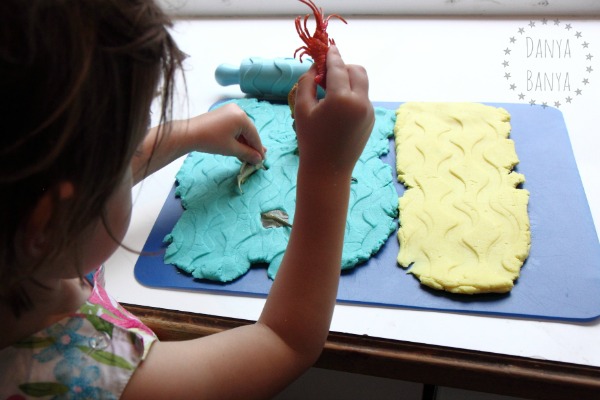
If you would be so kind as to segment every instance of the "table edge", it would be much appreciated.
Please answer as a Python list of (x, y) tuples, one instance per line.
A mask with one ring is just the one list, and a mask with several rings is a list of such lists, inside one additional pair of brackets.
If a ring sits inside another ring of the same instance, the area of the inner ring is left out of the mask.
[[(434, 345), (337, 332), (330, 332), (322, 354), (314, 366), (326, 369), (470, 390), (515, 396), (548, 399), (575, 398), (579, 399), (596, 398), (600, 392), (600, 367), (536, 359)], [(206, 336), (253, 323), (254, 321), (129, 304), (122, 304), (126, 309), (138, 317), (157, 334), (160, 340), (187, 340)]]

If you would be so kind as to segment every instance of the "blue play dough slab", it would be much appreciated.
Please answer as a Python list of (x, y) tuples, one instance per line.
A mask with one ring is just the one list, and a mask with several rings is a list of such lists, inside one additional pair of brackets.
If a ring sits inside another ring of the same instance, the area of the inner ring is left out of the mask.
[[(290, 223), (295, 224), (296, 194), (296, 183), (299, 164), (298, 143), (287, 104), (276, 104), (251, 98), (234, 100), (252, 119), (268, 152), (264, 169), (249, 177), (248, 182), (239, 187), (236, 179), (242, 163), (234, 157), (198, 152), (193, 152), (188, 155), (176, 176), (177, 185), (175, 195), (180, 198), (184, 212), (170, 234), (163, 240), (168, 244), (164, 259), (166, 263), (175, 265), (195, 278), (224, 282), (229, 282), (242, 276), (256, 263), (268, 263), (267, 276), (273, 279), (277, 273), (292, 232), (288, 227), (266, 229), (261, 220), (261, 213), (279, 209), (287, 214)], [(394, 111), (377, 106), (375, 111), (376, 119), (371, 135), (353, 171), (341, 264), (342, 269), (347, 269), (367, 260), (381, 247), (396, 228), (395, 220), (398, 213), (398, 195), (394, 185), (392, 168), (379, 157), (389, 151), (389, 139), (392, 135), (396, 117)]]
[[(521, 275), (510, 294), (458, 295), (433, 290), (421, 285), (417, 279), (396, 264), (399, 247), (396, 235), (392, 234), (381, 250), (366, 263), (342, 274), (338, 294), (339, 302), (446, 311), (573, 321), (591, 320), (600, 316), (600, 246), (572, 151), (562, 114), (558, 109), (520, 104), (487, 104), (505, 108), (511, 115), (512, 135), (520, 161), (516, 170), (526, 176), (524, 188), (530, 191), (529, 213), (531, 226), (532, 242), (530, 254), (521, 271)], [(151, 255), (140, 256), (134, 270), (136, 279), (142, 284), (151, 287), (259, 296), (265, 297), (273, 282), (267, 277), (265, 266), (255, 266), (243, 277), (226, 284), (196, 279), (163, 262), (164, 252), (155, 253), (164, 248), (163, 239), (173, 228), (183, 211), (179, 199), (174, 197), (174, 187), (164, 205), (143, 249)], [(395, 169), (394, 141), (390, 139), (390, 153), (381, 158)], [(378, 106), (395, 109), (402, 103), (374, 103)], [(405, 188), (397, 182), (396, 188), (400, 197)]]

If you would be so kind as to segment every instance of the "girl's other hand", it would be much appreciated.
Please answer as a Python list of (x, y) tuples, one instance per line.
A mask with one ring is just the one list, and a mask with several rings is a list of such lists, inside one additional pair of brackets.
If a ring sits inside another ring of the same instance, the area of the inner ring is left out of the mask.
[(241, 160), (254, 164), (258, 164), (264, 159), (266, 150), (263, 146), (255, 125), (243, 110), (235, 104), (230, 103), (182, 123), (187, 124), (185, 138), (186, 146), (190, 151), (195, 150), (211, 153), (237, 157)]
[(328, 172), (350, 174), (368, 139), (374, 123), (374, 111), (368, 96), (368, 77), (364, 68), (356, 65), (346, 65), (335, 46), (330, 46), (327, 57), (327, 90), (325, 98), (319, 101), (316, 96), (316, 85), (313, 81), (317, 70), (313, 67), (300, 78), (296, 96), (295, 115), (300, 154), (301, 166), (308, 167), (316, 172), (324, 173)]
[(134, 184), (178, 158), (194, 151), (198, 151), (229, 156), (234, 156), (241, 160), (254, 164), (258, 164), (264, 159), (266, 150), (263, 146), (257, 131), (253, 123), (244, 111), (237, 105), (230, 103), (206, 113), (187, 120), (173, 121), (169, 134), (161, 138), (157, 138), (158, 132), (157, 128), (150, 129), (144, 141), (140, 146), (136, 155), (132, 160), (133, 180)]

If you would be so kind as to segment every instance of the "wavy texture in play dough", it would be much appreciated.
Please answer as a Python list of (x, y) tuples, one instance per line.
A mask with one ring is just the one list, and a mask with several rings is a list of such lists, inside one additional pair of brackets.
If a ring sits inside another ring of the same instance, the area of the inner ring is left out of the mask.
[[(176, 192), (185, 210), (173, 230), (164, 240), (169, 243), (164, 262), (173, 264), (197, 278), (226, 282), (242, 277), (254, 263), (268, 263), (268, 277), (276, 277), (291, 231), (289, 227), (265, 228), (261, 222), (261, 213), (273, 210), (281, 210), (288, 214), (290, 224), (294, 222), (296, 179), (298, 164), (297, 142), (288, 106), (248, 99), (234, 100), (253, 120), (268, 151), (265, 170), (259, 170), (250, 176), (242, 187), (243, 193), (238, 189), (237, 178), (241, 164), (236, 158), (195, 152), (188, 156), (176, 177), (178, 184)], [(341, 268), (346, 269), (365, 261), (381, 247), (396, 228), (395, 220), (398, 206), (398, 196), (393, 184), (392, 169), (378, 158), (389, 151), (389, 139), (393, 134), (395, 111), (377, 108), (375, 127), (354, 171)], [(323, 245), (327, 246), (327, 238), (323, 238)]]
[(421, 283), (433, 288), (458, 293), (506, 292), (511, 290), (530, 249), (530, 234), (527, 210), (529, 192), (516, 186), (524, 182), (524, 175), (512, 171), (518, 160), (513, 141), (508, 138), (510, 131), (510, 115), (504, 109), (473, 103), (407, 103), (398, 108), (395, 130), (398, 178), (408, 188), (400, 200), (400, 226), (398, 234), (400, 245), (398, 263), (420, 279)]

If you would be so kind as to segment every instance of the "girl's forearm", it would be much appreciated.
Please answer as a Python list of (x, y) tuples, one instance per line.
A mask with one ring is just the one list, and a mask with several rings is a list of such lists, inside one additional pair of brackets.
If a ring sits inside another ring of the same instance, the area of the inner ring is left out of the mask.
[(145, 178), (190, 151), (191, 146), (187, 145), (185, 138), (187, 127), (186, 121), (173, 121), (167, 136), (162, 136), (163, 131), (159, 137), (158, 127), (151, 128), (132, 160), (132, 170), (135, 185)]
[(318, 357), (328, 333), (336, 297), (340, 274), (341, 258), (348, 206), (351, 173), (314, 172), (303, 170), (301, 166), (298, 176), (296, 211), (294, 218), (292, 231), (285, 255), (273, 285), (259, 322), (268, 326), (290, 346), (310, 359)]

